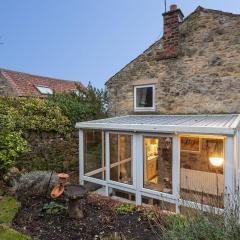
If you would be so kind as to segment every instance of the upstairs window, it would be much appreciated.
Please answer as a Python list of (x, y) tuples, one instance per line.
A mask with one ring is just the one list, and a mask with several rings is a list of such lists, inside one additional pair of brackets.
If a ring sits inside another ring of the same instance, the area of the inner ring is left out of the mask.
[(143, 85), (141, 86), (135, 86), (134, 89), (134, 110), (137, 111), (155, 111), (155, 85)]
[(38, 85), (36, 85), (37, 90), (42, 94), (47, 95), (52, 95), (53, 94), (53, 90), (50, 88), (46, 86)]

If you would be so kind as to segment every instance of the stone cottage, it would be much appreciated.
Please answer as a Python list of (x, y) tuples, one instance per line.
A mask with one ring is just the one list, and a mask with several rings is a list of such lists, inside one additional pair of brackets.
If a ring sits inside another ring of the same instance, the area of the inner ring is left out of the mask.
[(108, 196), (127, 198), (137, 204), (146, 203), (158, 204), (171, 211), (182, 212), (187, 208), (198, 208), (204, 211), (211, 211), (220, 212), (232, 203), (231, 199), (240, 185), (240, 30), (240, 14), (233, 14), (199, 7), (185, 19), (182, 11), (172, 4), (169, 11), (163, 14), (164, 22), (163, 36), (142, 54), (126, 66), (106, 83), (110, 99), (110, 114), (111, 118), (86, 122), (77, 123), (75, 127), (79, 128), (80, 148), (80, 183), (90, 182), (102, 187), (98, 191)]
[(164, 22), (164, 32), (163, 37), (109, 80), (106, 84), (108, 90), (110, 94), (111, 103), (110, 116), (118, 116), (139, 113), (134, 106), (134, 88), (143, 85), (150, 85), (154, 86), (155, 96), (154, 108), (150, 110), (152, 114), (193, 114), (226, 113), (240, 113), (240, 19), (240, 15), (206, 9), (199, 7), (191, 14), (184, 19), (182, 12), (173, 5), (170, 11), (163, 14)]

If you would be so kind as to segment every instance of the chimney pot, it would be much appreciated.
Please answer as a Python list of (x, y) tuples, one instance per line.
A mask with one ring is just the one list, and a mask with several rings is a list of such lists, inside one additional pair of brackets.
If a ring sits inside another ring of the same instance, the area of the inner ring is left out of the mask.
[(170, 7), (170, 11), (176, 11), (177, 9), (177, 5), (176, 4), (172, 4)]

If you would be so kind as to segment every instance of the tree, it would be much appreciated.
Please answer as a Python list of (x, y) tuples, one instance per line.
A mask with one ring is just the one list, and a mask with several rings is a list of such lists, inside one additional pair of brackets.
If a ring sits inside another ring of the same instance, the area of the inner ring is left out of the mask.
[(62, 111), (65, 116), (67, 116), (71, 123), (72, 127), (75, 127), (76, 122), (104, 118), (107, 116), (108, 105), (108, 101), (107, 92), (104, 90), (95, 88), (89, 83), (88, 87), (85, 89), (77, 85), (77, 90), (73, 92), (59, 93), (55, 94), (49, 97), (49, 101), (54, 105), (57, 105)]

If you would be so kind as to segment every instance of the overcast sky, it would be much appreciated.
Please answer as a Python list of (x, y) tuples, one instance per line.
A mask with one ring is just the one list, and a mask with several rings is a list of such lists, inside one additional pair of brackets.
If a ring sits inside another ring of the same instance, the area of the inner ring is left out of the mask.
[[(0, 33), (2, 45), (0, 45), (0, 67), (15, 70), (65, 79), (80, 81), (86, 85), (90, 80), (95, 87), (103, 87), (105, 82), (129, 62), (140, 54), (155, 41), (161, 37), (163, 28), (162, 14), (164, 10), (164, 0), (1, 0), (0, 10)], [(174, 2), (180, 7), (186, 16), (200, 5), (206, 8), (218, 9), (229, 12), (240, 13), (240, 0), (168, 0), (168, 6)]]

